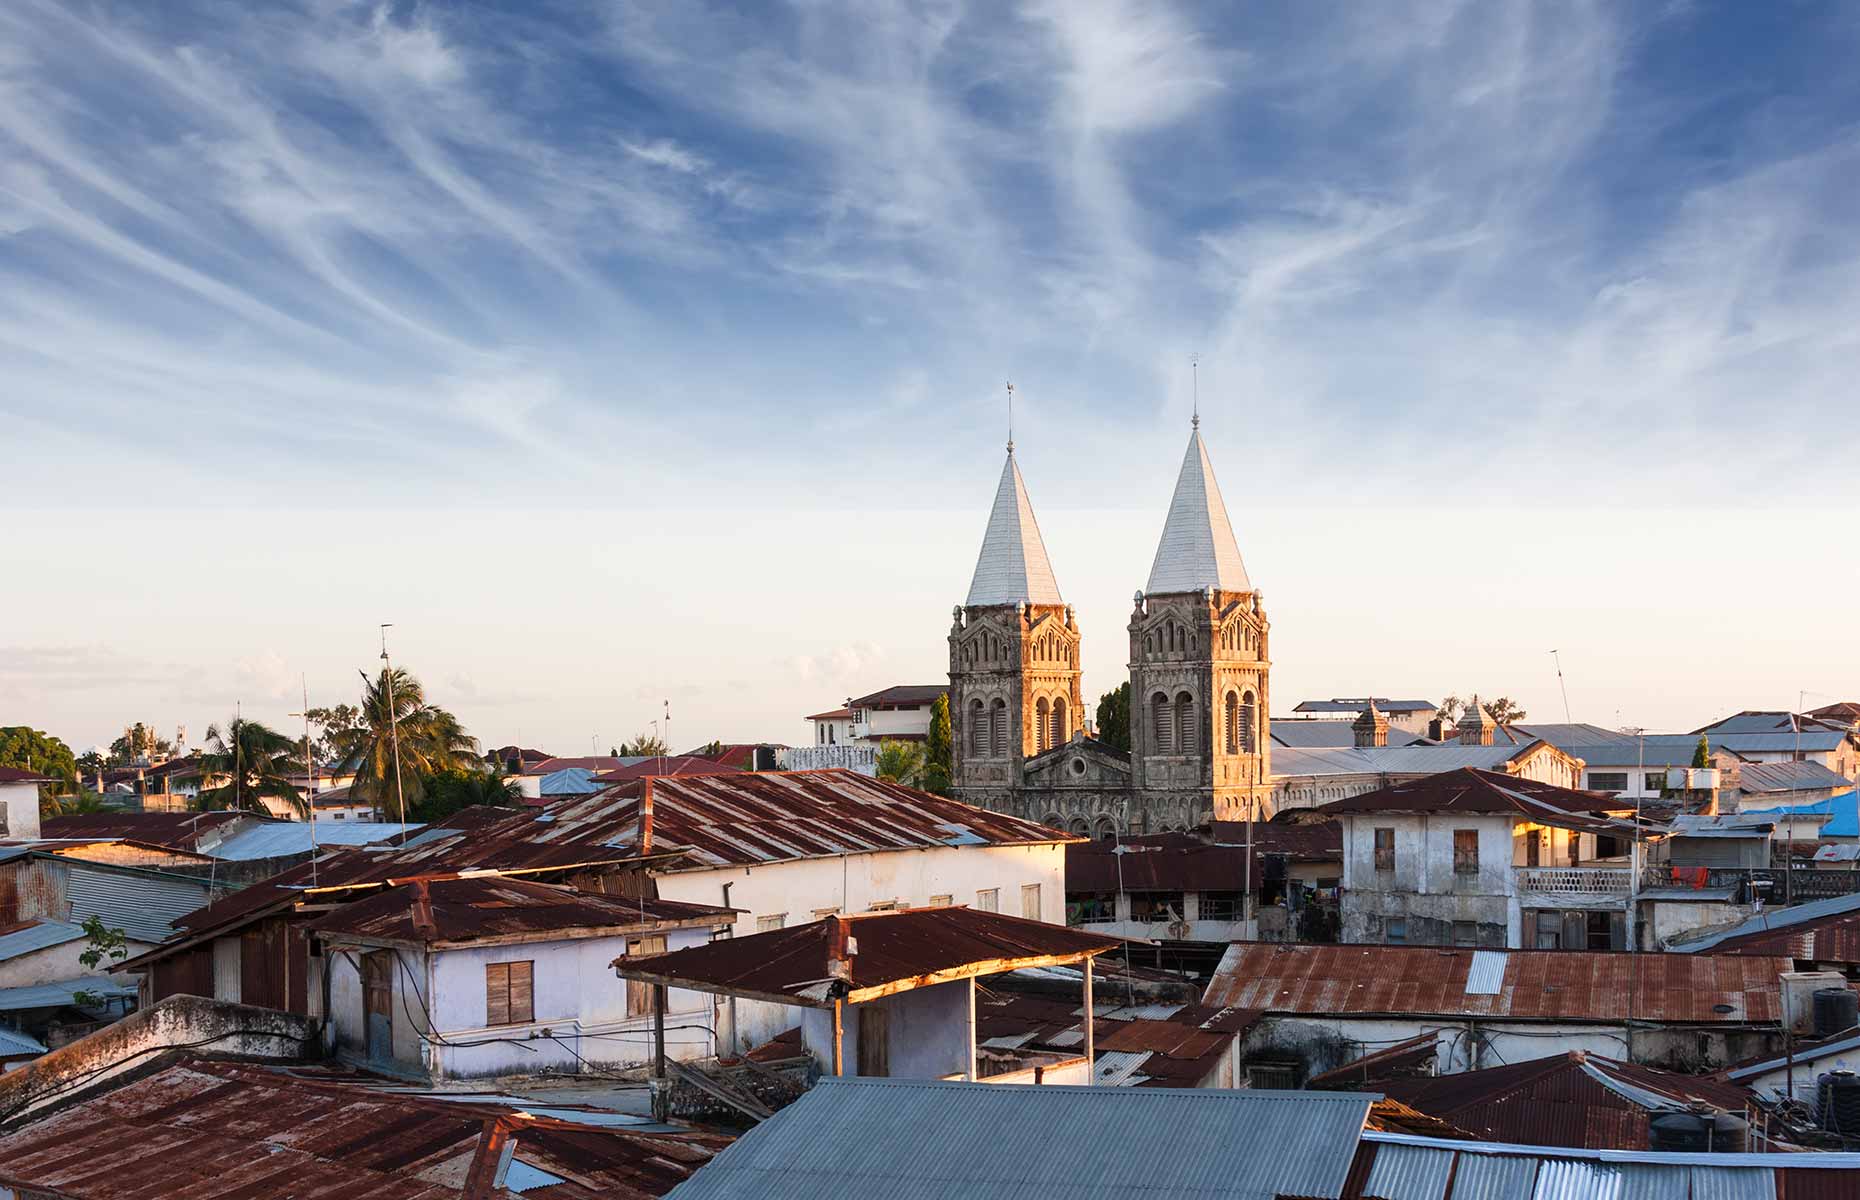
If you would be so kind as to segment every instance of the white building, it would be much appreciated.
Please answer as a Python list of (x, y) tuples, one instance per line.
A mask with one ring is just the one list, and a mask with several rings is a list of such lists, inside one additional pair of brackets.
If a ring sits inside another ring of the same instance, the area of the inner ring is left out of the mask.
[(17, 768), (0, 766), (0, 838), (21, 839), (37, 839), (40, 835), (39, 784), (54, 782), (36, 772)]
[(866, 743), (874, 744), (888, 740), (921, 741), (926, 738), (930, 726), (932, 706), (937, 699), (948, 695), (948, 684), (896, 685), (856, 698), (849, 698), (844, 706), (811, 715), (807, 718), (814, 726), (814, 744), (820, 746)]
[[(1400, 700), (1381, 697), (1344, 697), (1325, 700), (1308, 700), (1300, 703), (1292, 710), (1296, 717), (1304, 719), (1347, 723), (1355, 720), (1372, 705), (1388, 718), (1390, 727), (1415, 736), (1426, 736), (1430, 722), (1438, 712), (1438, 704), (1424, 700)], [(1273, 718), (1276, 724), (1285, 718)]]
[[(647, 992), (616, 981), (610, 965), (616, 958), (643, 957), (703, 944), (715, 930), (727, 928), (732, 914), (714, 907), (582, 893), (565, 887), (494, 875), (414, 882), (382, 891), (313, 922), (308, 929), (322, 944), (334, 1048), (354, 1060), (435, 1082), (557, 1072), (567, 1074), (634, 1067), (651, 1060), (653, 1015)], [(666, 1053), (680, 1059), (714, 1055), (709, 996), (671, 988)]]

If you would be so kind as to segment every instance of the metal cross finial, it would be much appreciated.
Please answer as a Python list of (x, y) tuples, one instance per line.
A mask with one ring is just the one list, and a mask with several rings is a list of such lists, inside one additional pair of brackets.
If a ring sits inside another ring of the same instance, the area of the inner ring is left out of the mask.
[(1198, 356), (1191, 358), (1191, 364), (1193, 395), (1193, 412), (1191, 420), (1191, 429), (1198, 430), (1199, 424), (1198, 401)]
[(1013, 395), (1014, 389), (1010, 380), (1006, 384), (1008, 408), (1008, 431), (1007, 451), (1010, 456), (1014, 451), (1013, 428)]

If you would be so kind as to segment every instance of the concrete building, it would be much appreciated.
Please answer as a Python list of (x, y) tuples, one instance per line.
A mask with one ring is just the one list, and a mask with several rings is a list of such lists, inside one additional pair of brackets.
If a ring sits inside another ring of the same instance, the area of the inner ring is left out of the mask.
[(1574, 788), (1582, 775), (1584, 763), (1561, 749), (1539, 740), (1523, 744), (1463, 745), (1458, 743), (1275, 749), (1271, 807), (1275, 813), (1289, 809), (1311, 808), (1397, 784), (1470, 767), (1565, 788)]
[[(608, 965), (616, 958), (638, 959), (703, 944), (737, 915), (727, 909), (656, 899), (611, 897), (581, 893), (567, 887), (493, 876), (412, 881), (377, 893), (312, 922), (306, 929), (321, 944), (334, 1048), (355, 1061), (433, 1083), (535, 1073), (577, 1074), (630, 1068), (651, 1060), (653, 1015), (645, 993), (616, 982)], [(667, 1053), (679, 1058), (708, 1057), (717, 1052), (708, 997), (674, 988), (670, 994)]]
[(37, 772), (11, 767), (0, 767), (0, 838), (33, 839), (40, 836), (39, 793), (41, 784), (54, 782)]
[(1607, 817), (1605, 804), (1597, 795), (1469, 768), (1395, 785), (1326, 805), (1322, 811), (1341, 820), (1343, 848), (1342, 934), (1344, 942), (1478, 946), (1541, 949), (1626, 949), (1629, 898), (1633, 888), (1633, 825)]
[(1415, 737), (1428, 735), (1429, 725), (1438, 710), (1438, 705), (1431, 701), (1380, 697), (1340, 697), (1327, 700), (1309, 700), (1301, 702), (1292, 709), (1294, 716), (1305, 720), (1290, 720), (1285, 723), (1295, 726), (1310, 722), (1333, 722), (1352, 723), (1373, 706), (1387, 718), (1390, 728)]
[(810, 715), (807, 719), (814, 725), (814, 746), (882, 743), (886, 741), (922, 741), (928, 735), (934, 701), (949, 694), (948, 684), (895, 685), (846, 701), (844, 706)]

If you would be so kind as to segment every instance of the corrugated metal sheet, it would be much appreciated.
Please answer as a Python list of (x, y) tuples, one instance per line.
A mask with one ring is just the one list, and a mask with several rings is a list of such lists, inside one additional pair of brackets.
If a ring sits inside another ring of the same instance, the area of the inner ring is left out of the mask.
[(1105, 1051), (1097, 1054), (1093, 1075), (1098, 1086), (1126, 1086), (1151, 1056), (1149, 1052)]
[(16, 1057), (26, 1055), (47, 1053), (47, 1049), (43, 1044), (25, 1034), (0, 1027), (0, 1057)]
[[(1690, 1169), (1691, 1200), (1773, 1200), (1777, 1194), (1774, 1170), (1762, 1167), (1747, 1167), (1694, 1166)], [(1855, 1179), (1856, 1190), (1860, 1190), (1860, 1179)]]
[(1379, 1147), (1365, 1189), (1366, 1194), (1389, 1200), (1443, 1200), (1455, 1157), (1452, 1152), (1429, 1148), (1395, 1145)]
[(889, 1200), (1125, 1200), (1134, 1195), (1190, 1195), (1205, 1199), (1340, 1195), (1371, 1100), (1351, 1094), (1000, 1085), (827, 1078), (794, 1103), (754, 1128), (672, 1193), (680, 1200), (756, 1197), (760, 1200), (818, 1200), (824, 1196), (882, 1196)]
[(1624, 1190), (1621, 1169), (1609, 1164), (1563, 1159), (1544, 1159), (1539, 1164), (1531, 1200), (1630, 1200)]
[(137, 988), (117, 978), (98, 976), (27, 986), (0, 989), (0, 1012), (13, 1012), (65, 1006), (74, 1003), (73, 994), (80, 990), (92, 993), (107, 999), (128, 999), (137, 996)]
[[(1633, 1163), (1621, 1164), (1624, 1196), (1634, 1200), (1690, 1200), (1692, 1182), (1689, 1170), (1668, 1165)], [(1765, 1200), (1775, 1200), (1772, 1195)]]
[(1466, 993), (1480, 995), (1496, 995), (1500, 992), (1508, 956), (1502, 951), (1482, 950), (1474, 951), (1465, 986)]
[(1514, 1200), (1531, 1194), (1538, 1167), (1536, 1159), (1462, 1154), (1454, 1175), (1451, 1200)]
[(73, 922), (80, 922), (95, 914), (107, 927), (122, 930), (132, 939), (157, 944), (174, 934), (173, 920), (199, 908), (211, 895), (211, 887), (207, 882), (145, 871), (112, 870), (71, 860), (68, 867), (66, 890)]
[(397, 840), (404, 831), (409, 840), (426, 827), (416, 824), (318, 821), (313, 831), (309, 822), (280, 822), (263, 824), (234, 834), (212, 851), (212, 857), (228, 861), (249, 861), (309, 854), (313, 848), (366, 845)]
[(85, 937), (83, 930), (75, 923), (41, 919), (32, 924), (0, 936), (0, 961), (6, 961)]

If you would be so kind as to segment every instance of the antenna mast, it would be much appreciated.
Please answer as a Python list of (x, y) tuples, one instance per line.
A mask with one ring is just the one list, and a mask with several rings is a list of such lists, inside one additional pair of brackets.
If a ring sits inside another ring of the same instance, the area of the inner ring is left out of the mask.
[(1565, 710), (1566, 723), (1573, 723), (1570, 712), (1566, 683), (1560, 664), (1560, 650), (1553, 649), (1551, 653), (1555, 664)]
[(1198, 356), (1191, 356), (1191, 373), (1192, 377), (1193, 405), (1191, 423), (1193, 429), (1198, 430), (1199, 424), (1198, 399)]
[(1011, 456), (1014, 450), (1013, 425), (1013, 405), (1014, 389), (1012, 384), (1009, 380), (1006, 385), (1008, 412), (1008, 429), (1007, 452)]

